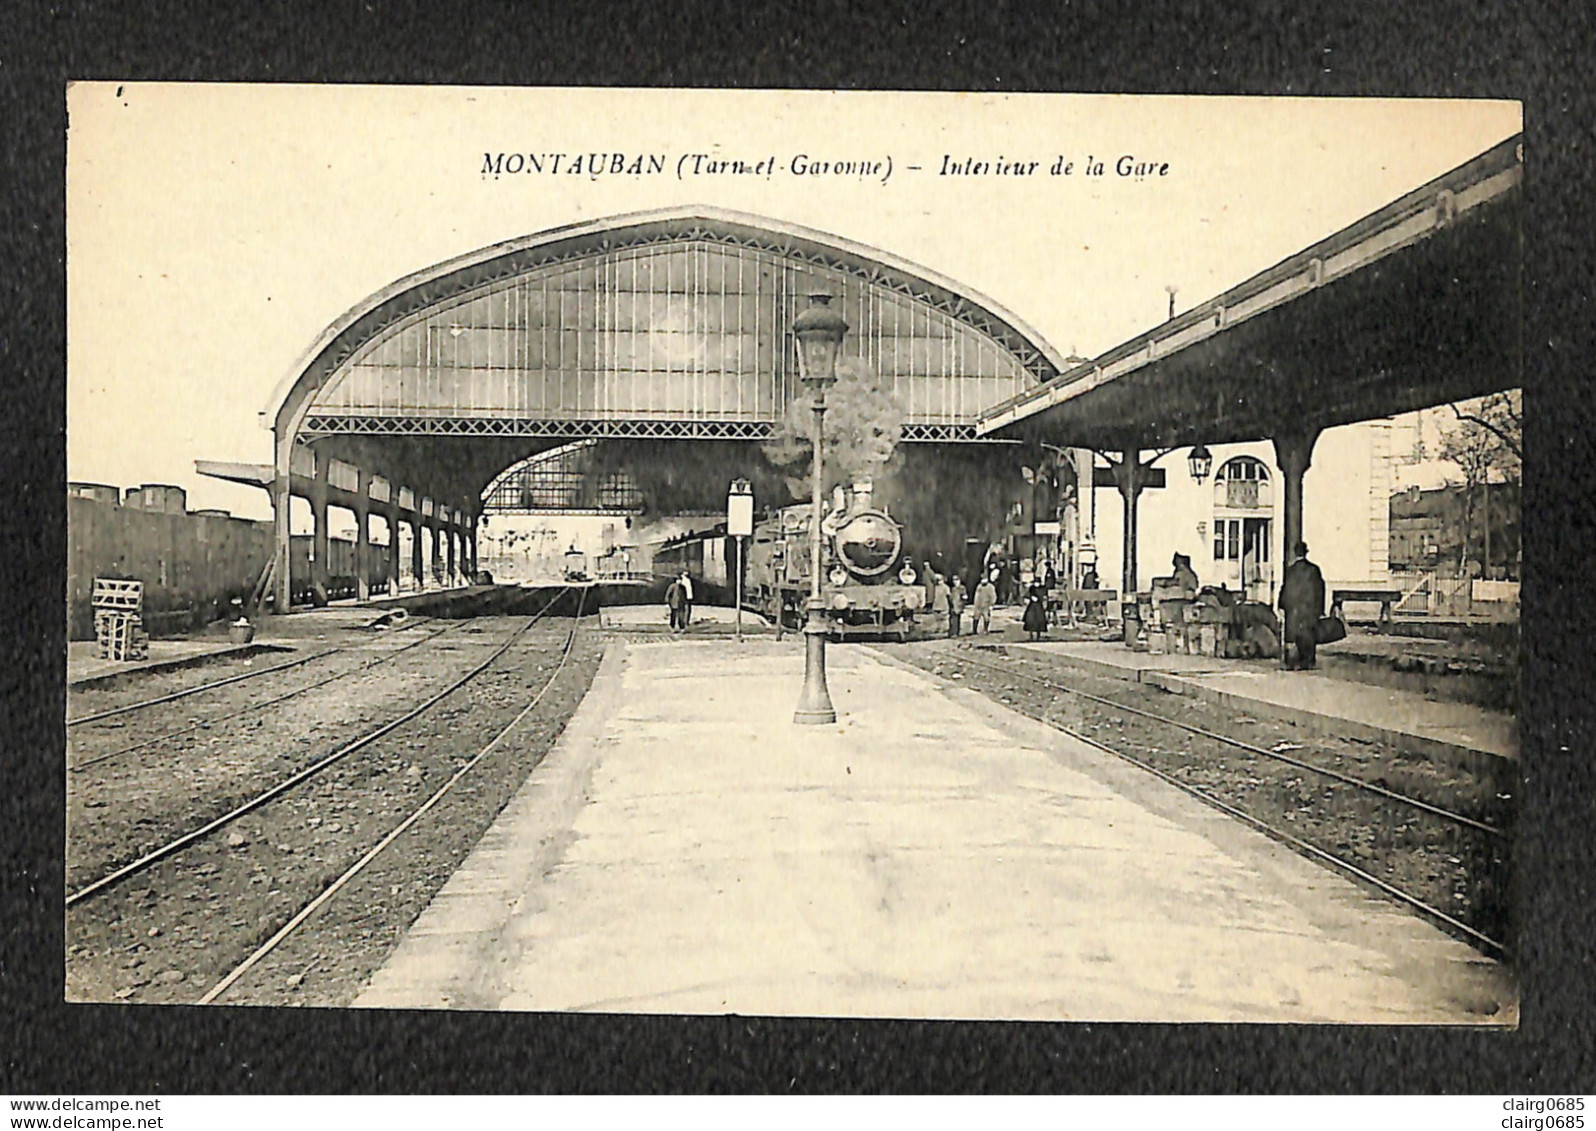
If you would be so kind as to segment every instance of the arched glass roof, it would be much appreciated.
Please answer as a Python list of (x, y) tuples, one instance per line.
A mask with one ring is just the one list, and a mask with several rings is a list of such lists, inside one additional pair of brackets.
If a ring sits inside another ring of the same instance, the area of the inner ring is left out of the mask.
[(478, 252), (399, 281), (341, 318), (312, 347), (278, 408), (277, 425), (301, 436), (356, 435), (644, 436), (749, 439), (761, 436), (798, 389), (788, 327), (816, 279), (832, 290), (851, 327), (843, 351), (863, 359), (888, 381), (907, 411), (910, 438), (971, 430), (978, 413), (1058, 373), (1061, 359), (1031, 331), (996, 305), (940, 276), (845, 240), (753, 217), (698, 209), (627, 217), (545, 233)]

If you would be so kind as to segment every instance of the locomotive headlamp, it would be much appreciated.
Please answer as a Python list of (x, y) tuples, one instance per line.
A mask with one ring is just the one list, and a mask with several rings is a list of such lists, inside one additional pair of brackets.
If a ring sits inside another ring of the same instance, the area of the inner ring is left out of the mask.
[(849, 608), (850, 604), (850, 600), (846, 594), (839, 592), (833, 595), (831, 601), (832, 608), (839, 611), (843, 611)]
[(906, 585), (913, 585), (917, 578), (916, 571), (906, 562), (899, 572), (898, 577), (901, 584)]
[(840, 566), (836, 566), (827, 574), (832, 585), (840, 588), (847, 584), (849, 575), (846, 570)]

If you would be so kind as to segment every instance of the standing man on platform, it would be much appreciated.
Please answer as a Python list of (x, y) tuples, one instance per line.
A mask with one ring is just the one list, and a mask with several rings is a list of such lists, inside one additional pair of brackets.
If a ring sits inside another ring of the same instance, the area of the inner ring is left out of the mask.
[(684, 600), (680, 579), (673, 579), (667, 589), (665, 599), (669, 612), (670, 627), (673, 632), (680, 630), (683, 626), (682, 621), (682, 608)]
[(973, 601), (973, 611), (972, 634), (986, 634), (990, 632), (992, 610), (996, 602), (996, 589), (990, 577), (983, 577), (976, 588)]
[(946, 631), (948, 624), (948, 616), (950, 605), (950, 589), (941, 575), (932, 572), (932, 596), (928, 607), (931, 615), (932, 632), (940, 630)]
[(682, 595), (681, 616), (681, 627), (685, 630), (690, 624), (695, 596), (692, 581), (688, 571), (684, 569), (681, 573), (679, 581)]
[(962, 620), (962, 614), (965, 603), (965, 593), (963, 584), (958, 574), (954, 572), (951, 576), (949, 588), (949, 609), (948, 636), (952, 638), (960, 635)]
[(1318, 622), (1324, 611), (1325, 584), (1319, 567), (1307, 559), (1308, 546), (1299, 540), (1293, 547), (1292, 559), (1284, 573), (1278, 604), (1285, 614), (1284, 643), (1282, 650), (1283, 666), (1289, 670), (1315, 669)]

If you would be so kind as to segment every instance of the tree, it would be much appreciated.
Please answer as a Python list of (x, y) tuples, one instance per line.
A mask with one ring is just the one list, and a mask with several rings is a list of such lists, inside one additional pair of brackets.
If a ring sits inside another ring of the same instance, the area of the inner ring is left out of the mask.
[(1501, 458), (1492, 466), (1502, 468), (1506, 478), (1515, 480), (1522, 460), (1522, 391), (1516, 389), (1489, 395), (1476, 401), (1456, 403), (1449, 406), (1457, 419), (1459, 428), (1477, 430), (1492, 437), (1492, 444), (1501, 454)]
[(1475, 517), (1475, 494), (1480, 494), (1483, 532), (1481, 560), (1485, 572), (1491, 565), (1490, 541), (1493, 518), (1490, 502), (1491, 482), (1518, 483), (1522, 467), (1522, 394), (1518, 389), (1470, 401), (1450, 405), (1457, 422), (1442, 431), (1439, 457), (1457, 466), (1463, 480), (1464, 496), (1464, 530), (1461, 571), (1469, 556)]
[[(837, 361), (837, 382), (826, 392), (823, 444), (825, 487), (884, 477), (896, 466), (897, 445), (901, 439), (905, 412), (888, 385), (862, 358), (846, 357)], [(789, 470), (787, 484), (795, 500), (807, 499), (811, 492), (813, 401), (807, 393), (794, 397), (761, 450), (772, 465)]]

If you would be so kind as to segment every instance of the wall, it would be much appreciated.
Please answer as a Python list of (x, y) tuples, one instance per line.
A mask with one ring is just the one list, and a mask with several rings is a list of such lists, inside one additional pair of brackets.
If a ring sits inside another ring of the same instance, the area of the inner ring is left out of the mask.
[(146, 629), (154, 636), (195, 627), (227, 614), (230, 596), (247, 597), (272, 552), (272, 523), (222, 517), (142, 511), (79, 498), (68, 498), (67, 607), (69, 640), (93, 639), (92, 584), (95, 577), (115, 574), (144, 581), (144, 617)]

